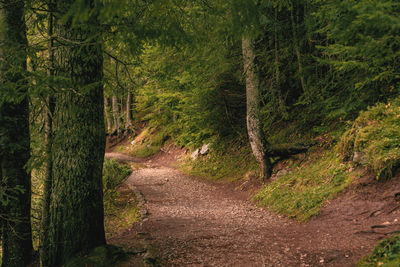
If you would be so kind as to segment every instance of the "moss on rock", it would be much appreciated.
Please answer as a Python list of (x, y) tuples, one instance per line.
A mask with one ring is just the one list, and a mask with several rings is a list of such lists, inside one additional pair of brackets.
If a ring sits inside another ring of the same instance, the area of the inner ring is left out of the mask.
[(393, 176), (400, 166), (400, 97), (386, 104), (381, 103), (376, 105), (361, 113), (352, 126), (342, 137), (338, 147), (338, 151), (342, 159), (346, 161), (352, 160), (366, 167), (375, 172), (377, 179), (388, 179)]

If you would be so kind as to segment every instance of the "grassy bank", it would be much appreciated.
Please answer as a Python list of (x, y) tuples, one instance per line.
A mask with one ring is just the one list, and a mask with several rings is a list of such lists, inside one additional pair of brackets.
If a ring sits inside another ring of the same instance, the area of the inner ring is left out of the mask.
[(246, 173), (253, 171), (257, 172), (257, 164), (253, 156), (252, 156), (250, 148), (239, 143), (231, 143), (227, 144), (212, 145), (209, 153), (204, 156), (200, 156), (196, 160), (192, 160), (189, 155), (178, 165), (185, 173), (206, 178), (213, 181), (224, 181), (226, 182), (238, 180), (244, 177)]
[(259, 191), (254, 198), (261, 206), (266, 206), (276, 212), (283, 214), (301, 221), (306, 221), (311, 217), (317, 215), (326, 201), (335, 197), (347, 187), (355, 179), (361, 175), (361, 171), (355, 171), (351, 163), (342, 163), (336, 156), (332, 149), (323, 152), (311, 154), (310, 159), (299, 166), (289, 167), (285, 173)]
[(160, 151), (161, 147), (165, 144), (168, 139), (168, 135), (163, 129), (147, 127), (142, 130), (139, 135), (135, 136), (134, 140), (130, 140), (130, 145), (122, 145), (118, 146), (116, 150), (119, 152), (126, 153), (133, 156), (144, 158), (155, 154)]

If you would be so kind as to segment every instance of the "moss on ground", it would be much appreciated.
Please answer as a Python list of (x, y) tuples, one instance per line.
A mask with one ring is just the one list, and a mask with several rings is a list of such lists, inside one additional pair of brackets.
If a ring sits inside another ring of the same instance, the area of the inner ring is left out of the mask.
[(289, 173), (280, 176), (274, 181), (267, 185), (256, 194), (253, 198), (262, 206), (267, 206), (274, 211), (295, 218), (300, 221), (305, 221), (319, 213), (321, 208), (327, 200), (331, 199), (350, 185), (353, 180), (361, 175), (360, 171), (354, 171), (350, 163), (341, 163), (332, 150), (328, 150), (322, 153), (316, 153), (303, 165), (292, 169)]
[(378, 245), (369, 256), (360, 261), (358, 265), (360, 267), (370, 267), (374, 266), (391, 267), (396, 267), (400, 266), (400, 234), (396, 234), (396, 235), (381, 242)]
[(343, 160), (351, 160), (356, 156), (359, 164), (364, 166), (375, 172), (377, 179), (387, 179), (391, 178), (400, 166), (400, 98), (386, 104), (379, 103), (366, 111), (360, 113), (359, 117), (355, 121), (352, 126), (342, 137), (338, 147), (338, 151)]

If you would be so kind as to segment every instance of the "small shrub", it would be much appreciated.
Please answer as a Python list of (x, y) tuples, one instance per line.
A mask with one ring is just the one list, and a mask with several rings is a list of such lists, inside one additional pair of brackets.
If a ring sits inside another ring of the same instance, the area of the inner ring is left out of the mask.
[(371, 255), (362, 260), (358, 265), (360, 267), (370, 267), (374, 266), (391, 267), (395, 267), (400, 266), (400, 233), (394, 236), (379, 243), (377, 247), (374, 250)]

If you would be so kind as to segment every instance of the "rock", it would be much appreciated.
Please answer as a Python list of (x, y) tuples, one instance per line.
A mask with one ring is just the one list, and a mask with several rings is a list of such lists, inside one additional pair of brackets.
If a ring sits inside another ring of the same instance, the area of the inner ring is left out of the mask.
[(194, 160), (196, 160), (198, 158), (200, 151), (200, 149), (196, 149), (191, 155), (191, 159)]
[(250, 181), (254, 182), (255, 181), (259, 178), (256, 172), (252, 171), (250, 171), (246, 173), (244, 177), (245, 182), (246, 181)]
[(286, 169), (283, 169), (279, 170), (276, 174), (277, 177), (283, 176), (291, 172), (291, 171)]
[(367, 162), (364, 155), (362, 154), (364, 153), (358, 152), (354, 152), (353, 158), (353, 162), (360, 163), (358, 164), (363, 164), (367, 163)]
[(211, 144), (212, 143), (207, 143), (209, 144), (204, 144), (201, 149), (200, 152), (201, 155), (204, 155), (208, 153), (209, 152), (209, 148)]
[(146, 147), (149, 148), (152, 146), (149, 144), (147, 144)]

